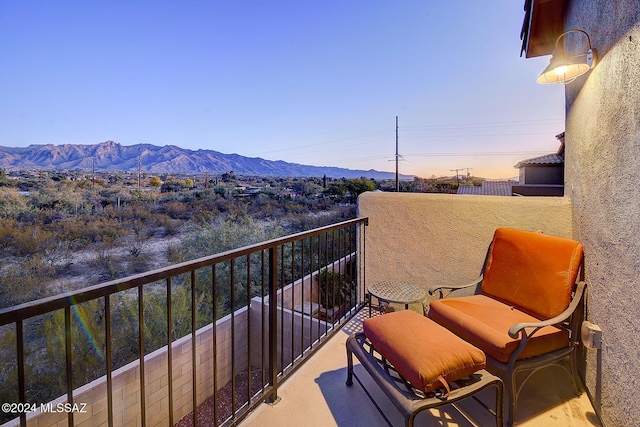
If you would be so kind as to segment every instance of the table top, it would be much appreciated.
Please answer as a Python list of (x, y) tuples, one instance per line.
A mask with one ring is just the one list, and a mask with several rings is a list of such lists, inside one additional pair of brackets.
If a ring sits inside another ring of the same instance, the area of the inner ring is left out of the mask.
[(368, 292), (374, 296), (385, 301), (406, 304), (423, 301), (426, 296), (426, 292), (424, 288), (411, 284), (402, 282), (390, 281), (384, 281), (380, 282), (376, 282), (368, 286)]

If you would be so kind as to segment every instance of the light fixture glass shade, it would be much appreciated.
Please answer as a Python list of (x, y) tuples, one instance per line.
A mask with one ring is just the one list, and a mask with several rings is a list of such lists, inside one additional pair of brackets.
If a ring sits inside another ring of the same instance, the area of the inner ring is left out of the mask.
[(586, 57), (578, 58), (565, 58), (565, 60), (555, 60), (555, 55), (551, 60), (549, 64), (536, 80), (538, 83), (545, 84), (567, 84), (573, 81), (578, 77), (588, 71), (592, 68), (592, 62), (587, 61)]
[[(566, 84), (570, 83), (580, 76), (584, 74), (595, 66), (595, 50), (591, 48), (590, 38), (584, 31), (578, 30), (570, 30), (560, 35), (556, 41), (556, 48), (553, 53), (549, 64), (536, 80), (539, 84)], [(563, 47), (559, 42), (562, 37), (573, 32), (583, 33), (588, 38), (588, 52), (570, 56), (565, 54)]]

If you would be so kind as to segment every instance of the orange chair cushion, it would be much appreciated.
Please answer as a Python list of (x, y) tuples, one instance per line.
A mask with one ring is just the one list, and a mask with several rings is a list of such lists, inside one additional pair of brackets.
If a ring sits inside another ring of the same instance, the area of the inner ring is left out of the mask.
[[(429, 317), (461, 338), (481, 349), (488, 355), (501, 362), (507, 362), (510, 356), (516, 349), (519, 343), (519, 339), (512, 339), (508, 334), (509, 328), (514, 324), (522, 322), (534, 322), (539, 320), (532, 316), (484, 295), (475, 295), (464, 297), (438, 300), (430, 302)], [(541, 329), (531, 338), (525, 349), (517, 358), (521, 359), (532, 357), (569, 346), (569, 335), (567, 330), (550, 326)]]
[(583, 247), (579, 242), (535, 232), (504, 228), (498, 228), (495, 232), (485, 266), (482, 288), (482, 294), (492, 297), (517, 308), (539, 319), (548, 319), (561, 313), (569, 306), (583, 255)]
[(441, 378), (448, 383), (470, 375), (486, 366), (486, 358), (483, 352), (427, 318), (413, 311), (406, 310), (386, 314), (364, 320), (364, 333), (373, 345), (412, 386), (427, 393), (442, 387)]

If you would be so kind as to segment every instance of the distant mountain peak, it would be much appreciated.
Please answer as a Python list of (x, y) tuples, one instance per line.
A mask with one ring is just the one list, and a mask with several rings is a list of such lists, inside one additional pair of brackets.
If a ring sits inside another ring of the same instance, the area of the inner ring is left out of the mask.
[[(308, 177), (355, 178), (364, 177), (378, 179), (394, 179), (396, 174), (389, 172), (382, 172), (371, 169), (366, 171), (334, 167), (313, 166), (247, 157), (236, 154), (225, 154), (212, 150), (199, 149), (195, 150), (184, 149), (174, 145), (157, 146), (149, 144), (140, 144), (129, 146), (122, 145), (112, 140), (108, 140), (100, 143), (88, 145), (72, 144), (57, 145), (49, 144), (16, 148), (0, 146), (0, 168), (11, 169), (24, 169), (33, 168), (66, 170), (87, 169), (89, 165), (99, 170), (126, 171), (137, 170), (139, 166), (145, 172), (158, 174), (165, 173), (205, 173), (220, 174), (232, 171), (240, 175)], [(403, 175), (403, 179), (412, 177)]]

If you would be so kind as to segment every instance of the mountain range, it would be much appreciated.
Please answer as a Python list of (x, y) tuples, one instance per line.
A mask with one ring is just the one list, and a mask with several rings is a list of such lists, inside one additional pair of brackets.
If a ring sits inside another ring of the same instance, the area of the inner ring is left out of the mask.
[[(141, 144), (125, 146), (110, 140), (98, 144), (30, 145), (26, 147), (8, 147), (0, 146), (0, 168), (9, 169), (89, 170), (126, 171), (140, 170), (151, 173), (201, 173), (205, 172), (220, 174), (231, 171), (240, 175), (268, 176), (311, 177), (353, 178), (362, 177), (378, 179), (395, 179), (395, 173), (372, 170), (354, 170), (344, 168), (306, 165), (241, 156), (237, 154), (225, 154), (212, 150), (196, 150), (184, 149), (173, 145), (157, 146), (150, 144)], [(413, 177), (404, 175), (402, 179), (410, 179)]]

